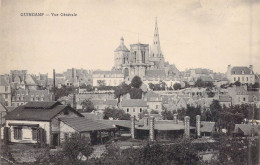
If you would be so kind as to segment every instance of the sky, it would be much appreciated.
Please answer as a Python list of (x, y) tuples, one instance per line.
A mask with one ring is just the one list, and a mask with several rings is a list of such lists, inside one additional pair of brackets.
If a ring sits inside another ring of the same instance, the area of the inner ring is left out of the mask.
[[(48, 73), (51, 75), (53, 68), (58, 72), (62, 72), (69, 68), (97, 69), (110, 70), (114, 64), (114, 51), (120, 43), (120, 39), (123, 35), (126, 47), (130, 48), (130, 44), (139, 42), (148, 44), (152, 43), (156, 16), (157, 17), (161, 47), (166, 61), (175, 65), (181, 71), (190, 68), (209, 68), (216, 72), (226, 72), (227, 65), (238, 66), (244, 66), (253, 65), (255, 72), (260, 73), (260, 0), (156, 0), (134, 0), (130, 1), (116, 0), (38, 0), (0, 0), (0, 74), (10, 73), (10, 70), (21, 69), (25, 69), (34, 74), (43, 73)], [(34, 13), (34, 12), (47, 14), (56, 13), (77, 13), (76, 17), (64, 17), (60, 16), (56, 17), (48, 16), (37, 17), (21, 16), (21, 13)]]

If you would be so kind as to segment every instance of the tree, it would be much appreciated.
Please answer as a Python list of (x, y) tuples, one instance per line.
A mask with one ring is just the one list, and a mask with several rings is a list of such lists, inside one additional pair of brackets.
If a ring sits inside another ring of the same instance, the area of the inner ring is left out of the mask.
[(234, 85), (239, 86), (241, 86), (241, 82), (237, 81), (234, 83)]
[(200, 106), (196, 106), (198, 107), (190, 106), (188, 103), (186, 111), (186, 116), (189, 116), (190, 118), (190, 125), (195, 126), (196, 124), (196, 117), (197, 115), (201, 115), (201, 111)]
[(179, 83), (175, 83), (173, 86), (174, 90), (178, 90), (181, 89), (181, 84)]
[(155, 110), (151, 110), (150, 114), (159, 114), (159, 112)]
[(142, 93), (143, 93), (142, 89), (138, 88), (131, 88), (129, 92), (131, 100), (132, 99), (142, 99)]
[(82, 104), (82, 112), (92, 112), (94, 109), (95, 111), (95, 108), (93, 102), (89, 99), (85, 99), (87, 100), (82, 101), (81, 106)]
[(140, 77), (139, 76), (135, 76), (135, 78), (134, 76), (131, 82), (131, 86), (135, 88), (140, 88), (141, 84), (142, 86), (142, 81)]
[(164, 120), (173, 120), (173, 113), (171, 111), (165, 110), (161, 112), (161, 116), (162, 115)]
[(102, 118), (106, 119), (113, 118), (115, 120), (130, 120), (130, 114), (125, 113), (125, 111), (124, 110), (113, 108), (115, 107), (111, 108), (107, 107), (106, 109), (105, 107), (104, 113), (104, 117)]
[(215, 96), (215, 93), (211, 91), (210, 91), (208, 92), (207, 93), (208, 97), (211, 98)]
[(123, 82), (113, 90), (116, 92), (114, 92), (115, 98), (119, 99), (118, 100), (118, 104), (120, 101), (121, 96), (122, 96), (126, 94), (130, 91), (131, 88), (132, 87), (124, 82)]
[(97, 80), (98, 86), (106, 86), (105, 80)]

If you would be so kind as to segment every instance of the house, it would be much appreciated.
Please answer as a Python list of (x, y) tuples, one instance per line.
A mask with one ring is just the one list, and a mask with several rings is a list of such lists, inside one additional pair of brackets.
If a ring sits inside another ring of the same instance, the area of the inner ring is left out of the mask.
[(38, 143), (46, 145), (51, 145), (55, 146), (59, 145), (60, 141), (60, 124), (59, 117), (84, 117), (75, 110), (69, 106), (62, 105), (60, 102), (29, 102), (26, 104), (18, 107), (6, 115), (6, 119), (5, 130), (5, 139), (8, 139), (12, 143)]
[(160, 114), (162, 111), (162, 99), (159, 94), (156, 93), (152, 91), (149, 91), (145, 94), (144, 99), (147, 103), (147, 107), (148, 111), (149, 112), (153, 110), (158, 111)]
[(232, 99), (232, 105), (238, 105), (245, 104), (249, 102), (249, 96), (246, 85), (244, 86), (237, 86), (229, 87), (228, 90), (228, 94)]
[(0, 97), (1, 95), (4, 100), (3, 104), (6, 106), (11, 106), (11, 87), (9, 83), (5, 78), (1, 76), (0, 79)]
[(250, 67), (244, 66), (237, 66), (231, 67), (231, 65), (228, 65), (227, 72), (226, 71), (226, 76), (229, 81), (229, 83), (233, 83), (237, 81), (242, 83), (243, 84), (247, 83), (250, 84), (254, 84), (255, 82), (255, 75), (253, 69), (253, 65), (248, 66)]
[(214, 131), (215, 133), (215, 122), (201, 121), (201, 126), (200, 130), (201, 132), (201, 136), (205, 137), (206, 136), (211, 136)]
[(141, 99), (125, 99), (121, 101), (121, 107), (124, 111), (132, 116), (136, 116), (138, 119), (138, 114), (143, 112), (147, 110), (147, 102)]
[(52, 101), (52, 94), (48, 91), (50, 90), (30, 90), (24, 89), (26, 90), (14, 90), (12, 98), (12, 106), (18, 107), (16, 106), (24, 105), (28, 102), (33, 101), (39, 101), (39, 102), (43, 101), (45, 102)]
[(107, 86), (117, 86), (121, 84), (124, 80), (124, 76), (122, 72), (118, 70), (108, 71), (107, 71), (95, 70), (97, 71), (93, 71), (93, 86), (98, 86), (102, 85)]
[(219, 102), (222, 107), (227, 106), (225, 107), (230, 107), (232, 104), (232, 98), (230, 96), (226, 95), (220, 95), (219, 98)]

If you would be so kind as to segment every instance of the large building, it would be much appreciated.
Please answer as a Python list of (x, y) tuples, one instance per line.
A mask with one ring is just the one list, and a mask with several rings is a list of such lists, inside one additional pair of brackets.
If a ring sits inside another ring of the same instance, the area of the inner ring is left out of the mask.
[(237, 66), (231, 67), (231, 65), (228, 65), (227, 71), (226, 74), (227, 78), (229, 81), (229, 83), (233, 83), (237, 81), (242, 83), (243, 84), (247, 83), (250, 84), (254, 84), (255, 82), (255, 75), (253, 70), (253, 66), (251, 64), (249, 67), (243, 66)]
[[(130, 51), (124, 44), (124, 39), (122, 36), (120, 44), (115, 50), (114, 53), (114, 70), (118, 70), (122, 72), (125, 80), (130, 80), (136, 75), (144, 79), (158, 79), (163, 80), (167, 78), (174, 78), (179, 77), (179, 72), (175, 65), (171, 65), (167, 62), (165, 62), (164, 56), (161, 50), (157, 21), (156, 19), (154, 35), (153, 38), (153, 43), (149, 49), (149, 44), (135, 43), (137, 44), (130, 44)], [(156, 74), (149, 74), (151, 73), (158, 73)]]

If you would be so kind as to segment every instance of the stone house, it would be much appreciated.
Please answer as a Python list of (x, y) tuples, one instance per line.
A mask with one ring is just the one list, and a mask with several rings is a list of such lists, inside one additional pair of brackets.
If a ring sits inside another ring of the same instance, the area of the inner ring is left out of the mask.
[(125, 99), (121, 101), (120, 109), (121, 107), (124, 111), (132, 116), (136, 116), (138, 119), (138, 114), (143, 112), (147, 110), (147, 102), (141, 99)]
[(12, 143), (40, 143), (40, 144), (56, 146), (60, 144), (60, 124), (59, 117), (84, 117), (75, 110), (69, 106), (62, 105), (60, 102), (28, 102), (27, 104), (18, 107), (6, 115), (5, 133), (4, 138), (5, 139)]

